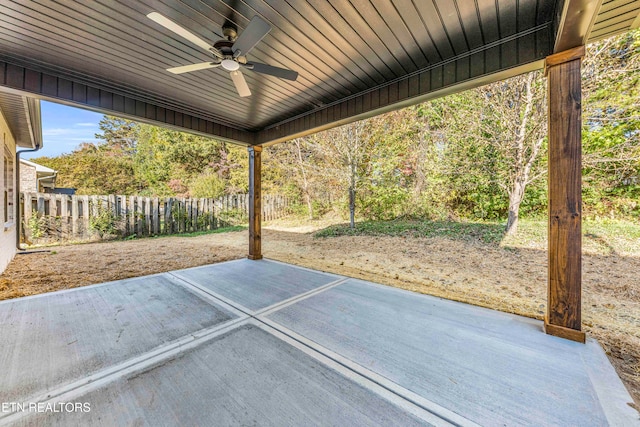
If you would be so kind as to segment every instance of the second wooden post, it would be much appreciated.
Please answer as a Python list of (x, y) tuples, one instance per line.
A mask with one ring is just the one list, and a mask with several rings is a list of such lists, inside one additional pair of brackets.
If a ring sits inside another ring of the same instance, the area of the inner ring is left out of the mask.
[(257, 260), (262, 258), (261, 247), (261, 219), (262, 215), (261, 194), (261, 157), (262, 147), (258, 146), (251, 146), (248, 148), (249, 160), (249, 250), (248, 259)]
[(581, 73), (581, 60), (586, 49), (582, 46), (577, 48), (555, 54), (547, 58), (545, 71), (548, 79), (549, 127), (549, 155), (548, 159), (549, 177), (549, 229), (548, 240), (549, 250), (547, 312), (545, 320), (545, 331), (550, 334), (581, 342), (585, 342), (585, 335), (581, 328), (581, 258), (582, 254), (581, 217)]

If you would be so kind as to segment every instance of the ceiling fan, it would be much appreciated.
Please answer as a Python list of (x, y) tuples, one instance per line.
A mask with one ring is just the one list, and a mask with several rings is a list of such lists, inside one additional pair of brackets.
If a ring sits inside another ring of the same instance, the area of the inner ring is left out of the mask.
[(211, 45), (183, 27), (157, 12), (150, 12), (147, 17), (164, 27), (210, 53), (214, 56), (212, 61), (170, 68), (166, 70), (175, 74), (179, 74), (211, 68), (219, 67), (229, 72), (239, 96), (244, 97), (250, 96), (251, 92), (241, 71), (241, 67), (260, 73), (294, 81), (298, 78), (298, 73), (294, 71), (265, 64), (247, 61), (247, 55), (264, 36), (271, 30), (271, 26), (264, 20), (257, 15), (253, 17), (243, 32), (238, 35), (236, 26), (227, 21), (222, 27), (224, 39), (218, 41)]

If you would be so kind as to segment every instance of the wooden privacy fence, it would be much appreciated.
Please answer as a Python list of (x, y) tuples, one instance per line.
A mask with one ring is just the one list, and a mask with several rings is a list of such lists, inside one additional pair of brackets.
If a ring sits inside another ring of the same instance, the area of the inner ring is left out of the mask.
[[(21, 207), (23, 222), (23, 240), (31, 243), (45, 241), (84, 240), (117, 236), (121, 237), (159, 235), (212, 230), (224, 226), (245, 224), (248, 219), (249, 198), (247, 194), (227, 195), (217, 199), (203, 198), (184, 198), (170, 197), (166, 198), (116, 195), (71, 195), (40, 193), (21, 193)], [(263, 220), (275, 220), (290, 213), (290, 201), (286, 196), (276, 195), (263, 195)]]

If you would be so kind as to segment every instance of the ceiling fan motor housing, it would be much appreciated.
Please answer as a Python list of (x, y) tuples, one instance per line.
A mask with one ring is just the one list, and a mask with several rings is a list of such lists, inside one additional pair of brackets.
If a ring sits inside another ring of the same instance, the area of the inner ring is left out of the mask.
[(240, 65), (246, 63), (246, 57), (242, 56), (234, 57), (232, 48), (234, 43), (230, 41), (221, 40), (214, 43), (214, 48), (218, 50), (224, 57), (221, 62), (222, 68), (228, 71), (235, 71), (239, 69)]
[(238, 70), (240, 66), (238, 62), (236, 60), (227, 58), (222, 60), (221, 64), (222, 68), (228, 71), (234, 71)]

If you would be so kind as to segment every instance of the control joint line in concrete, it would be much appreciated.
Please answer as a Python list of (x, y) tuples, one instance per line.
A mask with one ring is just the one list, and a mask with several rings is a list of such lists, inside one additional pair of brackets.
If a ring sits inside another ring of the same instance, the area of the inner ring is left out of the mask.
[(337, 280), (324, 285), (306, 292), (284, 300), (259, 310), (255, 311), (251, 316), (254, 317), (261, 315), (265, 316), (288, 306), (308, 298), (332, 288), (337, 286), (349, 280), (346, 276)]
[(181, 286), (199, 296), (209, 302), (215, 305), (220, 306), (239, 316), (252, 316), (252, 311), (246, 307), (212, 291), (178, 274), (174, 274), (174, 272), (168, 272), (167, 274), (177, 281)]
[(169, 272), (167, 273), (180, 280), (183, 286), (192, 288), (197, 290), (203, 293), (208, 295), (208, 300), (212, 301), (216, 303), (222, 302), (226, 305), (233, 307), (237, 310), (241, 311), (244, 315), (253, 316), (253, 311), (246, 307), (209, 289), (187, 278), (182, 276), (178, 273), (173, 272)]
[(257, 310), (252, 310), (199, 284), (191, 279), (186, 278), (180, 275), (179, 272), (169, 272), (168, 274), (179, 280), (181, 285), (192, 289), (200, 295), (206, 294), (207, 299), (215, 303), (222, 302), (225, 307), (229, 306), (236, 310), (238, 310), (244, 314), (253, 317), (266, 313), (270, 314), (278, 310), (302, 300), (306, 299), (317, 294), (339, 285), (350, 279), (346, 277), (340, 277), (339, 279), (319, 287), (276, 303), (270, 306)]
[(261, 315), (254, 318), (271, 329), (275, 330), (301, 345), (309, 348), (329, 359), (351, 372), (350, 378), (362, 377), (375, 384), (387, 390), (402, 399), (413, 404), (447, 422), (453, 425), (468, 427), (480, 427), (476, 423), (438, 404), (419, 395), (376, 373), (344, 357), (321, 345)]
[(385, 387), (361, 375), (312, 347), (301, 343), (297, 340), (258, 319), (250, 319), (248, 322), (299, 350), (331, 369), (368, 390), (380, 396), (398, 407), (427, 422), (435, 426), (452, 426), (459, 425), (444, 419), (431, 411), (426, 410), (422, 407), (391, 391)]
[[(147, 368), (200, 345), (205, 342), (241, 326), (250, 319), (245, 316), (241, 318), (235, 318), (213, 327), (194, 332), (171, 343), (157, 348), (141, 355), (92, 374), (81, 379), (48, 391), (44, 394), (25, 399), (26, 402), (43, 403), (42, 404), (73, 401), (89, 392), (124, 376)], [(0, 424), (10, 424), (30, 414), (26, 412), (15, 412), (0, 416)]]

